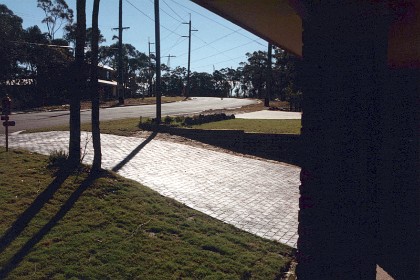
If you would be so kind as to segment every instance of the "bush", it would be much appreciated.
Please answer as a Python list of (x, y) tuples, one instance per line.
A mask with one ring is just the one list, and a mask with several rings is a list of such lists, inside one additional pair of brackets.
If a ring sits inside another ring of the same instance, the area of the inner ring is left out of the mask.
[(182, 123), (186, 126), (190, 126), (193, 125), (193, 118), (189, 117), (187, 117), (184, 119), (184, 123)]
[[(167, 116), (163, 119), (162, 124), (170, 126), (178, 126), (180, 125), (189, 127), (194, 125), (198, 125), (213, 122), (220, 121), (224, 120), (235, 119), (235, 115), (228, 116), (224, 113), (219, 114), (214, 114), (206, 115), (202, 114), (193, 116), (194, 117), (186, 116), (188, 117), (178, 116), (173, 118), (169, 116)], [(144, 130), (151, 130), (157, 127), (156, 119), (148, 119), (145, 121), (140, 121), (138, 127)]]
[(175, 122), (178, 123), (183, 123), (185, 119), (184, 117), (180, 116), (176, 116), (175, 118)]
[(165, 124), (170, 124), (173, 120), (170, 116), (166, 116), (163, 121)]
[(55, 150), (50, 153), (48, 158), (47, 165), (50, 168), (61, 168), (65, 166), (67, 162), (68, 157), (68, 153), (66, 151), (62, 150)]
[(232, 114), (231, 116), (227, 116), (224, 112), (220, 114), (216, 114), (206, 115), (201, 114), (197, 116), (192, 117), (186, 117), (184, 120), (183, 125), (187, 126), (198, 125), (206, 123), (231, 119), (233, 119), (236, 117)]

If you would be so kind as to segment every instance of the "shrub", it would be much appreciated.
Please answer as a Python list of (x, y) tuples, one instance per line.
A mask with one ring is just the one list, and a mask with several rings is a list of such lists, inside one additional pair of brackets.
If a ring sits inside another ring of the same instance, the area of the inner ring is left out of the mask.
[(185, 119), (184, 117), (180, 116), (176, 116), (175, 118), (175, 122), (178, 123), (183, 123)]
[[(232, 119), (236, 118), (233, 114), (229, 116), (224, 113), (218, 114), (211, 114), (207, 115), (201, 114), (190, 117), (178, 116), (173, 118), (169, 116), (167, 116), (163, 119), (162, 123), (166, 125), (177, 126), (181, 125), (189, 127), (190, 126), (203, 124), (213, 122)], [(155, 119), (148, 119), (145, 121), (140, 121), (139, 128), (146, 130), (150, 130), (156, 127), (157, 124)]]
[(193, 118), (190, 117), (186, 117), (183, 124), (187, 126), (189, 126), (193, 125)]
[(47, 165), (50, 168), (60, 168), (64, 167), (67, 162), (68, 157), (68, 153), (66, 151), (62, 150), (55, 150), (50, 153), (48, 158)]
[(170, 124), (173, 120), (170, 116), (166, 116), (163, 121), (165, 124)]
[(222, 114), (217, 114), (205, 115), (201, 114), (197, 116), (192, 117), (186, 117), (184, 120), (183, 125), (188, 126), (194, 125), (198, 125), (211, 122), (226, 120), (230, 119), (234, 119), (236, 117), (232, 114), (231, 116), (228, 116), (224, 113), (220, 113)]

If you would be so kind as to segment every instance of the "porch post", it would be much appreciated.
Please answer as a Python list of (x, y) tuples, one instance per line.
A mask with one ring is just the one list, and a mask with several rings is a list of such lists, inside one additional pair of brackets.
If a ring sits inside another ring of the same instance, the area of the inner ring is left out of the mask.
[(303, 44), (303, 70), (302, 77), (304, 85), (303, 115), (302, 120), (303, 159), (301, 176), (297, 275), (299, 280), (310, 279), (375, 279), (378, 222), (377, 207), (377, 173), (381, 142), (381, 108), (387, 64), (387, 40), (388, 20), (386, 6), (378, 1), (303, 1), (305, 5)]

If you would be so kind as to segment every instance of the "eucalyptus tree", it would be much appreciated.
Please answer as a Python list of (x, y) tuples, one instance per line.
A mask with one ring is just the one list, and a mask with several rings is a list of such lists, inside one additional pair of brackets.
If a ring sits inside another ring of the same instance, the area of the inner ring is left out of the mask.
[[(69, 42), (70, 43), (75, 44), (77, 23), (73, 23), (67, 25), (63, 28), (64, 32), (63, 38)], [(91, 45), (93, 33), (93, 27), (90, 27), (86, 29), (86, 46), (88, 49), (91, 48)], [(98, 44), (102, 44), (102, 43), (106, 42), (106, 40), (98, 27)]]
[(57, 39), (50, 41), (45, 33), (42, 33), (38, 26), (34, 26), (26, 29), (23, 34), (23, 38), (25, 42), (22, 46), (23, 55), (19, 65), (25, 68), (25, 72), (26, 78), (30, 78), (36, 80), (35, 92), (33, 92), (33, 106), (56, 105), (65, 103), (69, 97), (70, 78), (68, 74), (70, 66), (73, 60), (72, 53), (67, 46), (67, 42), (62, 39)]
[(297, 80), (297, 76), (298, 68), (300, 61), (297, 57), (279, 48), (275, 48), (273, 58), (274, 56), (273, 75), (273, 91), (277, 93), (282, 101), (286, 99), (286, 88), (288, 93), (291, 90), (299, 91), (299, 81)]
[(214, 88), (214, 84), (213, 75), (205, 72), (194, 72), (191, 74), (190, 81), (191, 89), (190, 91), (191, 95), (189, 96), (213, 96), (215, 95)]
[(72, 167), (78, 166), (80, 162), (81, 150), (80, 105), (80, 100), (86, 84), (84, 65), (84, 52), (86, 36), (86, 0), (77, 0), (76, 4), (77, 18), (76, 40), (75, 53), (75, 60), (72, 66), (71, 74), (73, 78), (70, 107), (70, 129), (69, 152), (69, 162)]
[(37, 7), (41, 8), (44, 11), (45, 17), (42, 21), (42, 23), (45, 23), (47, 27), (49, 39), (54, 41), (56, 32), (62, 28), (64, 24), (71, 24), (73, 20), (73, 10), (69, 8), (65, 0), (37, 0)]
[(19, 65), (19, 61), (22, 57), (21, 46), (17, 44), (22, 40), (23, 31), (22, 24), (22, 19), (18, 16), (13, 13), (6, 5), (0, 3), (0, 42), (1, 40), (0, 49), (0, 83), (3, 83), (17, 75), (15, 74), (20, 71)]
[[(162, 92), (168, 95), (174, 96), (178, 95), (182, 95), (183, 89), (186, 83), (187, 68), (178, 66), (176, 68), (171, 70), (170, 68), (163, 64), (161, 68), (163, 73), (162, 78)], [(163, 70), (166, 68), (166, 71)]]
[(228, 83), (230, 92), (230, 97), (232, 97), (235, 90), (236, 96), (237, 98), (238, 96), (240, 81), (240, 73), (238, 70), (231, 68), (224, 68), (219, 71), (224, 75), (225, 75), (225, 79)]
[(98, 18), (99, 12), (100, 0), (94, 0), (93, 6), (92, 17), (92, 25), (91, 48), (91, 72), (90, 70), (91, 75), (90, 79), (91, 85), (91, 95), (92, 109), (91, 113), (92, 131), (92, 139), (93, 143), (94, 155), (92, 167), (92, 172), (97, 172), (101, 170), (101, 163), (102, 159), (101, 148), (100, 131), (99, 108), (99, 96), (98, 73), (98, 60), (99, 38)]
[(256, 51), (252, 53), (246, 53), (247, 58), (247, 62), (243, 63), (242, 73), (245, 83), (250, 83), (252, 86), (251, 91), (251, 95), (254, 97), (262, 98), (264, 89), (266, 84), (267, 58), (267, 52), (261, 51)]

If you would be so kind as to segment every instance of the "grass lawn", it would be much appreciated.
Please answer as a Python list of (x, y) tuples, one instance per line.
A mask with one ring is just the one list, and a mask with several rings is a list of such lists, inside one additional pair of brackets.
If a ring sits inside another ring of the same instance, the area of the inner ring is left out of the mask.
[[(135, 132), (140, 130), (138, 126), (139, 124), (139, 118), (129, 118), (125, 119), (106, 121), (102, 121), (100, 124), (101, 129), (101, 133), (111, 134), (123, 136), (129, 136), (134, 134)], [(36, 132), (53, 131), (69, 131), (69, 125), (64, 125), (62, 126), (56, 126), (47, 128), (31, 129), (24, 132), (30, 133)], [(91, 123), (81, 123), (81, 131), (91, 131)], [(145, 121), (149, 118), (143, 118), (143, 121)]]
[(193, 126), (193, 128), (200, 129), (230, 129), (243, 130), (246, 132), (264, 133), (271, 134), (300, 134), (301, 124), (301, 120), (273, 120), (251, 119), (233, 119), (222, 121), (209, 123)]
[[(89, 178), (86, 171), (66, 177), (56, 176), (47, 166), (48, 157), (32, 153), (12, 150), (6, 153), (4, 148), (0, 147), (0, 217), (0, 250), (0, 265), (2, 272), (9, 271), (8, 279), (195, 279), (278, 279), (290, 261), (291, 248), (252, 235), (189, 208), (173, 200), (164, 197), (144, 186), (111, 173), (105, 173), (99, 178)], [(11, 235), (6, 234), (9, 227), (16, 229)], [(31, 217), (18, 224), (19, 217)], [(20, 232), (17, 226), (27, 224)]]
[[(222, 121), (193, 126), (193, 128), (200, 129), (231, 129), (244, 130), (245, 132), (249, 132), (273, 134), (300, 134), (301, 120), (262, 120), (240, 119), (234, 119), (230, 120)], [(138, 126), (139, 122), (139, 118), (131, 118), (127, 119), (106, 121), (101, 122), (101, 133), (113, 134), (123, 136), (129, 136), (139, 130)], [(28, 130), (27, 132), (56, 131), (69, 130), (69, 125), (64, 126), (58, 126), (49, 128)], [(81, 126), (82, 131), (91, 131), (91, 123), (86, 123)], [(143, 118), (144, 123), (148, 118)]]

